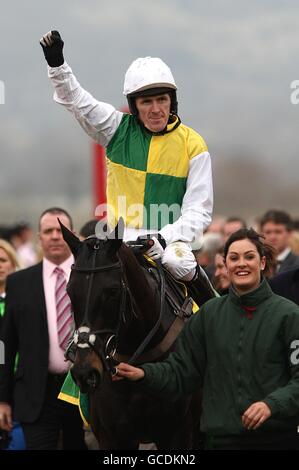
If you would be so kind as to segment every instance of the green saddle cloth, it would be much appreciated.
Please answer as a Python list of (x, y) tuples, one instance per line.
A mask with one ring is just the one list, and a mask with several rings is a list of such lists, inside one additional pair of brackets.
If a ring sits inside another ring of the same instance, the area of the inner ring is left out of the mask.
[(68, 372), (67, 376), (63, 384), (60, 392), (57, 398), (77, 406), (79, 407), (80, 414), (85, 425), (88, 426), (89, 424), (89, 402), (87, 394), (81, 393), (79, 387), (75, 383), (72, 377), (70, 372)]

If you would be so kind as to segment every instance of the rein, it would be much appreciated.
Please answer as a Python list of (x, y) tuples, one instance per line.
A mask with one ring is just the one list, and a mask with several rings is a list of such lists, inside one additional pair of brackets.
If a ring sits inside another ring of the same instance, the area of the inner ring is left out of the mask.
[(144, 350), (151, 340), (157, 331), (161, 323), (164, 309), (165, 289), (165, 278), (162, 266), (160, 262), (156, 262), (158, 270), (160, 281), (160, 287), (161, 285), (160, 294), (160, 308), (158, 320), (152, 329), (148, 334), (144, 340), (131, 357), (127, 362), (132, 365), (136, 363), (136, 359), (142, 354)]

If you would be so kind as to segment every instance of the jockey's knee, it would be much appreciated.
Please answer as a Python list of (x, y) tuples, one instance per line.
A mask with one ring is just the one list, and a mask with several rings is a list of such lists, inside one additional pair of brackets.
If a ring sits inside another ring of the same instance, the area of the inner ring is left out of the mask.
[(184, 281), (191, 281), (194, 276), (196, 272), (196, 268), (197, 264), (193, 253), (190, 245), (184, 242), (177, 241), (168, 245), (165, 250), (162, 257), (162, 263), (165, 267), (176, 279)]

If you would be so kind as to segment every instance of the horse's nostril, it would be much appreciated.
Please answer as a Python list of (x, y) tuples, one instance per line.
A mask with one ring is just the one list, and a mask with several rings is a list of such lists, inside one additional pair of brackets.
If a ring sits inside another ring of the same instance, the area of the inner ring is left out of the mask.
[(100, 373), (95, 369), (93, 369), (89, 374), (86, 380), (86, 382), (89, 388), (94, 389), (100, 384), (101, 378)]
[(73, 379), (76, 384), (80, 389), (81, 393), (87, 393), (88, 391), (96, 389), (100, 385), (101, 381), (101, 372), (94, 368), (78, 368), (75, 364), (70, 370)]

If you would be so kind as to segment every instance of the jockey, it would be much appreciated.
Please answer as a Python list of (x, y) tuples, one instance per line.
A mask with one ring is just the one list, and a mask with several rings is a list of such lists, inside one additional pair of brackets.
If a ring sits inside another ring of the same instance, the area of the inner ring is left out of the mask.
[[(177, 113), (178, 109), (176, 92), (177, 87), (171, 71), (167, 65), (159, 58), (148, 57), (136, 59), (130, 66), (125, 75), (123, 92), (127, 99), (131, 114), (120, 112), (109, 104), (98, 101), (80, 86), (69, 65), (64, 61), (63, 52), (64, 43), (58, 31), (49, 31), (40, 40), (48, 66), (48, 75), (54, 86), (54, 100), (70, 111), (87, 134), (106, 149), (107, 165), (107, 208), (109, 225), (114, 226), (121, 215), (125, 223), (124, 241), (134, 240), (138, 237), (150, 237), (154, 243), (147, 253), (153, 259), (161, 259), (162, 263), (176, 279), (184, 281), (191, 287), (195, 287), (202, 273), (192, 252), (192, 246), (198, 248), (205, 228), (210, 224), (213, 204), (213, 192), (210, 154), (203, 138), (192, 129), (182, 124)], [(191, 293), (196, 302), (196, 294)]]

